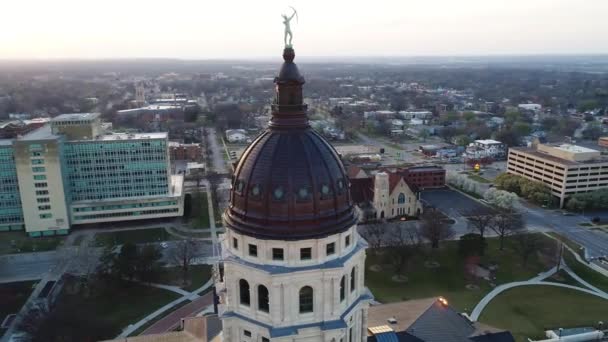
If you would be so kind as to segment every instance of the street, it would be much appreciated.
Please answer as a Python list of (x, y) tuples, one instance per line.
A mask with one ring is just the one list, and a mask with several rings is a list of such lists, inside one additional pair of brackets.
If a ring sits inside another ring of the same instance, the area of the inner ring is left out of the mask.
[(529, 227), (534, 228), (548, 228), (572, 240), (585, 247), (588, 258), (595, 258), (608, 255), (608, 234), (590, 230), (586, 228), (579, 226), (579, 223), (585, 222), (589, 222), (589, 218), (579, 215), (564, 216), (561, 211), (553, 211), (526, 204), (522, 209), (524, 216)]
[(5, 283), (41, 279), (45, 273), (49, 272), (59, 261), (58, 253), (55, 251), (51, 251), (47, 252), (27, 253), (6, 255), (0, 256), (0, 283)]
[(207, 141), (207, 145), (211, 152), (212, 163), (213, 169), (216, 173), (221, 174), (227, 174), (228, 170), (223, 156), (224, 152), (223, 148), (218, 142), (217, 134), (215, 128), (210, 127), (206, 129), (208, 133)]

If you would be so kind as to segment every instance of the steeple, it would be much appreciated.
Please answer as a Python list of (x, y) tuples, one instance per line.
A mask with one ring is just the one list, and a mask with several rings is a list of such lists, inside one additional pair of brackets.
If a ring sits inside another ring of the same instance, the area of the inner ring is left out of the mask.
[(272, 116), (270, 124), (270, 129), (301, 129), (309, 127), (307, 113), (307, 105), (303, 104), (302, 87), (305, 82), (304, 78), (300, 74), (296, 64), (293, 61), (295, 57), (295, 52), (292, 47), (286, 47), (283, 52), (283, 56), (284, 62), (280, 70), (279, 76), (274, 79), (275, 87), (275, 98), (272, 107)]

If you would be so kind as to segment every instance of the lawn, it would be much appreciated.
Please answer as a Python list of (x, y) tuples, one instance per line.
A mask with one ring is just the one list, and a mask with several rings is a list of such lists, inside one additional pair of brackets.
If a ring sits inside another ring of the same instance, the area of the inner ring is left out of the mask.
[[(366, 264), (366, 284), (372, 292), (377, 300), (381, 302), (392, 302), (420, 298), (444, 296), (449, 300), (451, 305), (462, 311), (470, 312), (477, 302), (492, 289), (489, 282), (482, 279), (466, 279), (472, 277), (465, 274), (465, 258), (458, 253), (458, 241), (449, 241), (443, 243), (439, 250), (432, 251), (427, 247), (423, 253), (416, 253), (409, 261), (409, 265), (404, 275), (408, 277), (408, 281), (404, 283), (395, 282), (391, 279), (395, 272), (387, 259), (388, 253), (381, 255), (376, 255), (369, 249)], [(526, 267), (523, 266), (523, 261), (516, 249), (516, 243), (514, 239), (507, 239), (505, 243), (505, 250), (500, 252), (498, 238), (489, 238), (485, 257), (480, 257), (479, 262), (487, 265), (493, 263), (498, 265), (495, 283), (500, 284), (509, 282), (529, 279), (554, 265), (546, 258), (541, 258), (540, 254), (530, 257)], [(554, 251), (555, 245), (549, 238), (543, 237), (543, 255), (555, 255)], [(425, 261), (436, 261), (441, 265), (436, 268), (425, 267)], [(383, 270), (379, 272), (372, 271), (369, 266), (378, 264), (382, 265)], [(480, 288), (471, 290), (464, 287), (468, 284), (476, 284)], [(471, 262), (475, 258), (469, 258)]]
[(100, 247), (107, 246), (121, 245), (127, 242), (138, 244), (141, 243), (148, 243), (173, 240), (178, 239), (172, 235), (168, 234), (164, 228), (152, 228), (151, 229), (125, 230), (96, 234), (93, 242), (94, 246)]
[(559, 234), (552, 232), (547, 233), (547, 234), (559, 240), (576, 252), (584, 259), (584, 252), (580, 245), (577, 243)]
[(34, 238), (30, 237), (23, 231), (14, 231), (10, 232), (0, 232), (0, 254), (5, 254), (22, 253), (46, 251), (54, 250), (64, 242), (66, 236), (42, 237), (38, 237)]
[(180, 297), (179, 294), (161, 289), (133, 283), (127, 283), (121, 286), (119, 290), (97, 296), (84, 297), (78, 294), (63, 294), (59, 301), (76, 301), (83, 307), (87, 307), (92, 318), (93, 317), (106, 321), (112, 327), (111, 331), (107, 331), (107, 338), (113, 338), (121, 332), (125, 327), (138, 321), (164, 305)]
[(161, 283), (179, 286), (187, 291), (193, 291), (199, 288), (207, 282), (211, 278), (212, 266), (210, 265), (191, 265), (186, 285), (183, 284), (183, 272), (181, 267), (169, 267), (165, 269), (166, 271), (159, 282)]
[(491, 181), (485, 178), (484, 178), (477, 174), (473, 173), (467, 173), (468, 178), (480, 183), (484, 183), (487, 184), (492, 183)]
[(602, 274), (582, 264), (576, 260), (573, 254), (568, 251), (565, 251), (563, 256), (566, 263), (577, 275), (594, 286), (608, 293), (608, 278)]
[(192, 210), (192, 215), (191, 228), (198, 229), (208, 229), (210, 226), (210, 221), (208, 207), (208, 200), (206, 192), (201, 192), (199, 193), (195, 193), (192, 197), (192, 208), (195, 210)]
[(608, 302), (598, 297), (568, 289), (543, 286), (513, 288), (499, 295), (489, 304), (483, 312), (479, 321), (496, 327), (510, 330), (516, 338), (516, 341), (527, 341), (526, 338), (544, 338), (544, 330), (555, 328), (567, 328), (583, 326), (593, 326), (599, 321), (608, 321)]
[(27, 281), (25, 282), (19, 282), (0, 284), (0, 301), (3, 305), (0, 305), (0, 323), (4, 320), (7, 315), (17, 313), (29, 297), (38, 281)]
[(202, 230), (198, 231), (183, 231), (177, 230), (173, 228), (167, 228), (169, 231), (181, 236), (190, 237), (200, 239), (211, 238), (211, 232)]

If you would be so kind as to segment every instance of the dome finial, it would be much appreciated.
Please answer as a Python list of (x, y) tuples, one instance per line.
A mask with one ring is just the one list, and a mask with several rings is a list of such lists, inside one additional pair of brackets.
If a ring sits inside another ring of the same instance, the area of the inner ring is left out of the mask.
[(284, 34), (284, 43), (286, 48), (290, 48), (292, 47), (292, 43), (293, 35), (291, 29), (290, 23), (294, 16), (296, 17), (296, 20), (299, 20), (297, 13), (297, 12), (294, 8), (290, 6), (290, 7), (293, 12), (289, 17), (287, 14), (282, 14), (283, 21), (284, 27), (285, 25)]
[(295, 52), (293, 48), (291, 47), (285, 47), (283, 51), (283, 58), (285, 62), (287, 62), (292, 63), (295, 58)]

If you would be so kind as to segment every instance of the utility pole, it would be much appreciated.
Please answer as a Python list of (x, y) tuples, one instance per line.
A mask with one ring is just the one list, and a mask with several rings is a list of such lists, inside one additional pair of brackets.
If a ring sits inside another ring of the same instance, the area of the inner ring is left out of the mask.
[(561, 265), (562, 256), (563, 256), (564, 243), (560, 241), (559, 246), (558, 254), (557, 269), (556, 271), (559, 272)]

